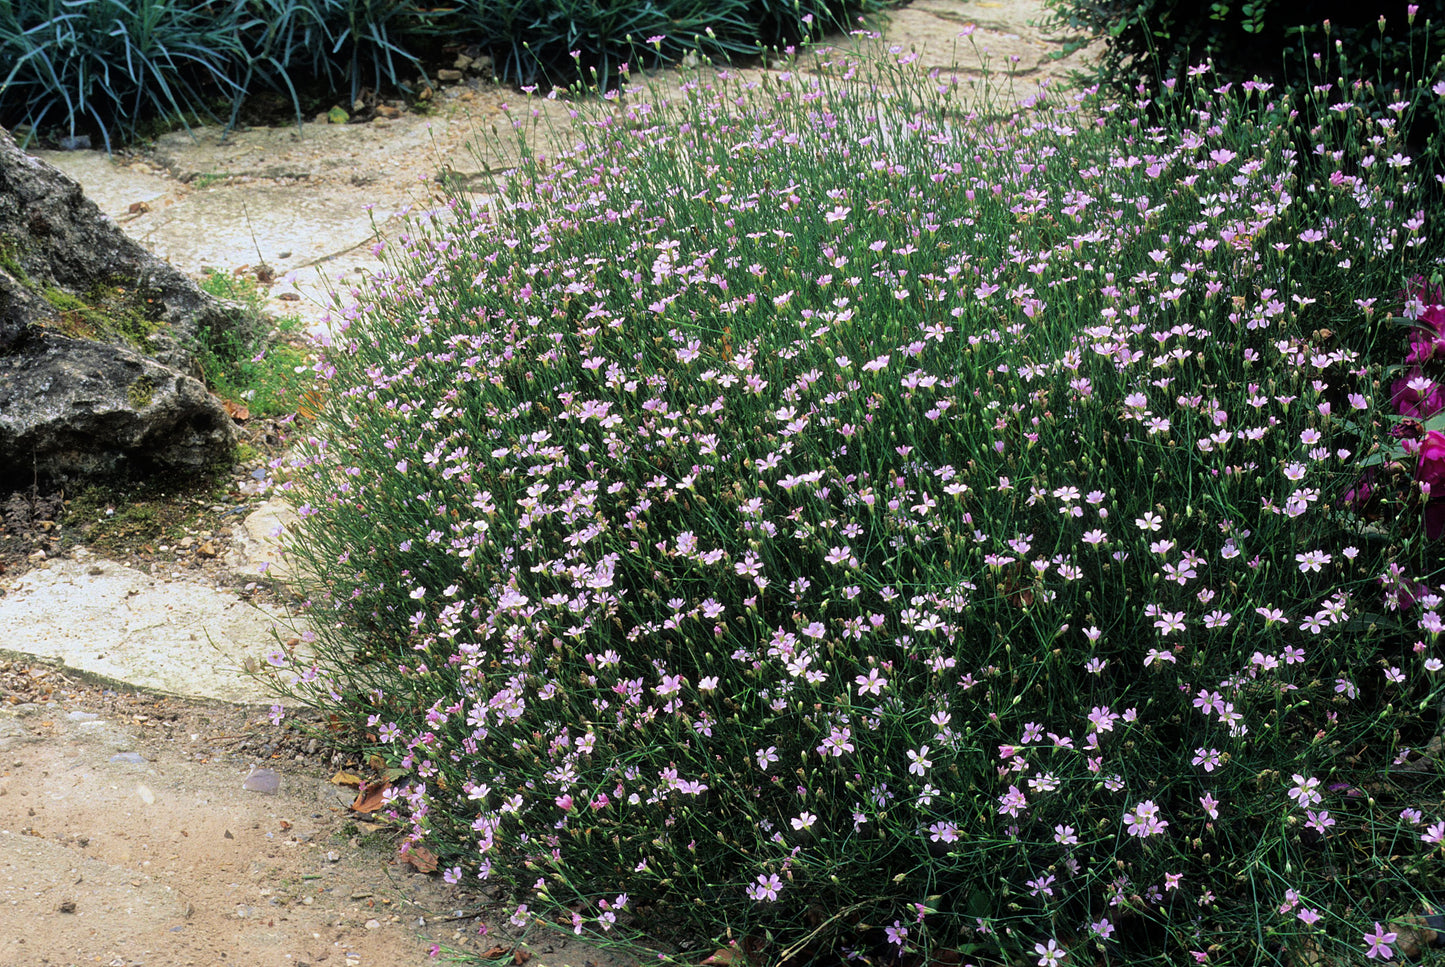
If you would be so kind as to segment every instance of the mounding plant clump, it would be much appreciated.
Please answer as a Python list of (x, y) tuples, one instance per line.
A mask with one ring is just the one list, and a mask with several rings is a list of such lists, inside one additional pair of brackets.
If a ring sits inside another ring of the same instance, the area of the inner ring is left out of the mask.
[[(1442, 877), (1441, 574), (1424, 491), (1383, 368), (1398, 365), (1432, 290), (1414, 174), (1390, 124), (1346, 111), (1318, 136), (1259, 83), (1211, 92), (1204, 67), (1162, 95), (1158, 128), (1093, 92), (1027, 101), (1009, 118), (986, 120), (959, 102), (957, 82), (913, 74), (906, 55), (871, 67), (843, 61), (750, 82), (726, 75), (593, 108), (574, 154), (530, 158), (494, 205), (459, 197), (393, 244), (389, 270), (358, 291), (317, 364), (325, 402), (288, 485), (302, 519), (289, 550), (316, 582), (315, 664), (273, 654), (291, 696), (355, 725), (384, 764), (384, 812), (407, 829), (401, 850), (432, 853), (447, 877), (514, 890), (514, 924), (547, 923), (605, 943), (667, 938), (678, 961), (724, 946), (761, 963), (835, 954), (880, 963), (1355, 963), (1424, 949)], [(1362, 510), (1359, 481), (1388, 467), (1394, 483)], [(1376, 160), (1354, 165), (1334, 141), (1344, 127)]]

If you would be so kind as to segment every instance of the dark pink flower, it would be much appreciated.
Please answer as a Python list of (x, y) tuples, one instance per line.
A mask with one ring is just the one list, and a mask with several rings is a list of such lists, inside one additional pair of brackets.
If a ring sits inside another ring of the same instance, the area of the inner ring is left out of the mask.
[(1445, 302), (1445, 286), (1429, 284), (1423, 275), (1417, 275), (1410, 280), (1408, 289), (1399, 294), (1405, 299), (1416, 298), (1428, 305), (1438, 305)]
[(1374, 468), (1370, 468), (1357, 480), (1351, 489), (1346, 492), (1343, 498), (1344, 504), (1357, 513), (1363, 511), (1376, 494), (1376, 472)]
[(1426, 305), (1420, 316), (1418, 321), (1433, 328), (1437, 334), (1445, 333), (1445, 306), (1437, 302)]
[(1426, 537), (1433, 540), (1445, 533), (1445, 435), (1437, 431), (1428, 431), (1419, 442), (1416, 478), (1422, 485), (1428, 485), (1430, 494), (1424, 509)]
[(1421, 483), (1429, 485), (1433, 499), (1445, 499), (1445, 433), (1432, 430), (1426, 432), (1417, 444), (1418, 462), (1416, 477)]
[(1414, 366), (1406, 375), (1394, 381), (1391, 386), (1392, 402), (1400, 416), (1425, 419), (1445, 409), (1445, 392), (1435, 380), (1425, 377), (1418, 366)]
[(1413, 608), (1419, 598), (1431, 592), (1427, 585), (1411, 581), (1399, 580), (1387, 581), (1378, 578), (1375, 582), (1383, 588), (1383, 602), (1387, 608), (1391, 607), (1392, 599), (1396, 608), (1402, 611), (1407, 611)]
[(1445, 358), (1445, 337), (1439, 334), (1421, 330), (1412, 334), (1410, 341), (1410, 349), (1405, 359), (1406, 363), (1415, 364), (1427, 362), (1438, 357)]

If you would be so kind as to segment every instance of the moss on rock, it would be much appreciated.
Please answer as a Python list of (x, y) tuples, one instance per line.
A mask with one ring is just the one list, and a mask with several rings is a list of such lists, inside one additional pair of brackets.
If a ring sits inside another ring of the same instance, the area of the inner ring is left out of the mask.
[(162, 330), (166, 324), (147, 308), (155, 303), (155, 296), (116, 283), (94, 287), (82, 297), (55, 287), (45, 287), (39, 292), (56, 313), (54, 328), (70, 337), (107, 342), (118, 342), (144, 352), (150, 336)]

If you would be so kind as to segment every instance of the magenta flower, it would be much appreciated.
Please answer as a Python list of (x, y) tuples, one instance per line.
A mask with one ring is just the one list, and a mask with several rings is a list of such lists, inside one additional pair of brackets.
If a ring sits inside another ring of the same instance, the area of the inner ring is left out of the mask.
[(1374, 468), (1370, 468), (1363, 474), (1345, 494), (1343, 498), (1343, 503), (1356, 512), (1361, 512), (1376, 494), (1376, 473)]
[(1436, 358), (1445, 358), (1445, 306), (1436, 303), (1424, 306), (1415, 320), (1421, 324), (1410, 336), (1410, 350), (1405, 361), (1411, 364), (1424, 363)]

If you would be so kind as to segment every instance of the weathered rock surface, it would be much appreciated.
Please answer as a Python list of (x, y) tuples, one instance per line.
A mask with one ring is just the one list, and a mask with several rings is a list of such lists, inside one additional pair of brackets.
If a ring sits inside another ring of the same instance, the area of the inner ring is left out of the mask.
[(81, 478), (118, 472), (193, 471), (228, 455), (236, 437), (229, 414), (197, 379), (196, 347), (201, 339), (246, 325), (243, 314), (202, 291), (188, 278), (129, 239), (86, 198), (78, 184), (48, 164), (22, 152), (5, 132), (0, 130), (0, 483), (46, 478)]
[(128, 349), (49, 334), (23, 341), (9, 353), (0, 355), (0, 478), (25, 482), (32, 477), (81, 479), (107, 477), (119, 473), (196, 472), (231, 452), (237, 435), (229, 415), (198, 381)]

